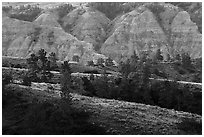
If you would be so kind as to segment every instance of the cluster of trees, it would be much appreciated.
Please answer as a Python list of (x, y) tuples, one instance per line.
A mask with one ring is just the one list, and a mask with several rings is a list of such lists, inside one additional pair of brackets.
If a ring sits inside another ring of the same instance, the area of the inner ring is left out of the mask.
[(153, 63), (147, 56), (142, 56), (140, 59), (135, 53), (131, 58), (124, 62), (120, 64), (120, 72), (122, 73), (122, 77), (114, 79), (109, 77), (104, 73), (102, 77), (95, 77), (90, 78), (90, 82), (84, 82), (84, 89), (89, 92), (92, 96), (96, 96), (106, 98), (111, 98), (129, 101), (134, 102), (147, 104), (156, 105), (167, 108), (179, 110), (201, 114), (202, 98), (200, 92), (195, 92), (191, 91), (189, 87), (182, 86), (175, 82), (151, 82), (149, 79), (152, 73), (150, 69)]
[(2, 11), (6, 13), (10, 12), (12, 10), (12, 6), (2, 6)]
[(7, 73), (2, 73), (2, 90), (4, 90), (5, 86), (10, 83), (12, 83), (13, 79), (12, 75), (12, 71), (11, 70)]
[(56, 61), (57, 59), (55, 53), (51, 52), (47, 58), (47, 53), (44, 49), (40, 49), (37, 54), (34, 54), (34, 53), (29, 56), (31, 57), (27, 59), (28, 68), (29, 70), (25, 76), (24, 79), (24, 84), (26, 85), (30, 85), (31, 83), (31, 81), (40, 82), (48, 82), (53, 76), (53, 74), (49, 71), (54, 70), (58, 67)]
[[(125, 62), (121, 62), (119, 66), (120, 73), (122, 74), (121, 77), (115, 78), (108, 77), (106, 73), (106, 68), (103, 66), (104, 72), (101, 77), (95, 77), (91, 75), (89, 80), (86, 78), (81, 78), (81, 85), (78, 83), (79, 88), (73, 90), (82, 90), (86, 92), (80, 92), (87, 95), (107, 98), (111, 98), (129, 101), (148, 104), (161, 106), (162, 107), (185, 111), (201, 114), (201, 94), (198, 92), (192, 92), (189, 87), (181, 86), (174, 82), (151, 82), (149, 79), (152, 74), (151, 69), (154, 63), (145, 53), (139, 58), (135, 53)], [(56, 58), (54, 53), (50, 53), (48, 57), (46, 57), (46, 51), (42, 49), (36, 55), (31, 53), (31, 57), (27, 60), (29, 66), (29, 70), (26, 76), (25, 75), (24, 84), (30, 85), (26, 83), (33, 81), (42, 82), (48, 82), (52, 77), (51, 70), (55, 69), (56, 65)], [(66, 98), (70, 98), (69, 95), (75, 81), (71, 76), (71, 70), (68, 62), (66, 61), (60, 66), (61, 78), (62, 97)], [(101, 59), (96, 63), (102, 66), (103, 62), (107, 66), (112, 66), (112, 60), (108, 59), (104, 62)], [(183, 60), (189, 60), (188, 54), (183, 54)], [(163, 58), (158, 54), (157, 59), (160, 60)], [(183, 65), (189, 64), (189, 62), (183, 61)]]
[[(71, 70), (67, 60), (61, 66), (60, 70), (61, 74), (61, 89), (62, 93), (60, 99), (49, 98), (45, 100), (33, 98), (29, 98), (29, 102), (24, 98), (22, 96), (25, 92), (27, 96), (28, 94), (24, 91), (19, 91), (23, 89), (21, 89), (14, 91), (8, 88), (7, 89), (3, 87), (3, 108), (11, 108), (9, 109), (15, 108), (15, 117), (13, 117), (16, 121), (16, 117), (21, 117), (21, 120), (17, 119), (18, 123), (16, 123), (16, 128), (12, 128), (12, 132), (9, 127), (3, 131), (3, 134), (35, 134), (39, 135), (44, 134), (106, 134), (106, 132), (103, 128), (89, 122), (88, 121), (89, 117), (89, 113), (83, 110), (79, 110), (75, 108), (71, 105), (71, 98), (70, 93), (71, 89)], [(48, 57), (46, 57), (46, 53), (47, 53), (44, 49), (40, 49), (37, 54), (31, 54), (30, 58), (26, 59), (29, 66), (29, 71), (26, 76), (27, 77), (24, 82), (34, 81), (35, 80), (38, 82), (48, 82), (51, 77), (52, 77), (50, 72), (55, 66), (55, 62), (56, 58), (54, 53), (50, 53)], [(12, 82), (12, 73), (7, 74), (5, 73), (2, 78), (4, 86)], [(12, 104), (13, 102), (19, 105)], [(24, 114), (22, 117), (22, 113)]]
[[(189, 53), (183, 52), (182, 54), (178, 54), (174, 57), (176, 58), (171, 58), (169, 54), (167, 56), (167, 61), (172, 61), (172, 60), (176, 61), (180, 64), (181, 64), (183, 68), (188, 69), (193, 69), (192, 61)], [(162, 50), (158, 49), (155, 55), (155, 58), (153, 60), (154, 62), (163, 61), (164, 58), (163, 57), (161, 53), (161, 51)]]
[(98, 57), (97, 62), (95, 65), (94, 62), (92, 60), (87, 62), (87, 65), (90, 66), (95, 66), (106, 67), (104, 66), (109, 67), (113, 67), (115, 65), (113, 61), (109, 56), (107, 59), (99, 58)]
[(71, 81), (71, 69), (69, 65), (68, 61), (64, 61), (59, 68), (59, 66), (58, 67), (56, 60), (57, 62), (56, 54), (52, 52), (47, 57), (47, 53), (44, 49), (40, 49), (37, 53), (38, 54), (34, 54), (34, 53), (29, 56), (31, 57), (27, 59), (28, 68), (28, 72), (25, 75), (23, 79), (23, 84), (29, 86), (31, 85), (31, 82), (47, 82), (49, 83), (51, 79), (54, 75), (50, 72), (57, 69), (61, 70), (60, 71), (61, 75), (60, 81), (62, 94), (61, 93), (62, 98), (70, 100), (69, 92), (70, 94), (70, 88), (72, 84)]
[(38, 6), (36, 5), (32, 6), (34, 5), (20, 5), (19, 8), (13, 8), (9, 9), (9, 13), (8, 16), (12, 18), (16, 18), (17, 19), (31, 22), (35, 20), (37, 16), (41, 13), (42, 9)]

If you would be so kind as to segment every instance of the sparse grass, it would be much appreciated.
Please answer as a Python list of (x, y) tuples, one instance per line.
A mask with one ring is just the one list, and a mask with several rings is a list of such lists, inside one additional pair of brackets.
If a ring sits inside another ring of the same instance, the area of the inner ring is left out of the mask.
[(4, 91), (3, 89), (3, 117), (4, 121), (2, 130), (4, 135), (44, 135), (48, 134), (53, 135), (70, 135), (68, 134), (76, 135), (80, 135), (86, 134), (84, 135), (93, 134), (106, 134), (105, 130), (97, 125), (93, 125), (89, 120), (90, 113), (77, 109), (73, 108), (71, 104), (64, 99), (62, 99), (43, 97), (43, 95), (39, 95), (27, 90), (25, 91), (20, 88), (14, 88), (17, 86), (10, 86), (8, 85)]

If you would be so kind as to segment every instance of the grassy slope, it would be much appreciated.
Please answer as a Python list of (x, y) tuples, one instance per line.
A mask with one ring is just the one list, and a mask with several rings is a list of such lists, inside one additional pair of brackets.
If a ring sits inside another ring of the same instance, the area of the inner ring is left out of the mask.
[[(201, 122), (201, 116), (183, 112), (166, 109), (154, 106), (115, 100), (97, 98), (93, 97), (88, 97), (76, 94), (72, 94), (73, 100), (73, 105), (75, 108), (82, 109), (86, 111), (91, 112), (91, 115), (89, 121), (90, 123), (98, 125), (105, 128), (107, 134), (201, 134), (196, 130), (195, 130), (189, 125), (190, 129), (186, 130), (180, 130), (179, 125), (183, 118), (193, 118), (196, 120)], [(35, 99), (40, 100), (44, 100), (48, 98), (59, 97), (55, 94), (47, 93), (41, 90), (35, 89), (29, 89), (28, 87), (16, 85), (11, 85), (7, 87), (11, 88), (21, 100), (31, 100)], [(11, 100), (9, 107), (3, 108), (3, 119), (2, 117), (3, 125), (3, 131), (10, 132), (16, 126), (18, 126), (18, 120), (23, 117), (23, 115), (19, 113), (13, 113), (14, 107), (16, 106), (11, 106), (12, 104)], [(12, 103), (19, 104), (23, 104), (23, 102), (19, 102), (17, 101)], [(10, 119), (15, 115), (16, 119), (14, 120)], [(18, 119), (17, 116), (21, 117)]]

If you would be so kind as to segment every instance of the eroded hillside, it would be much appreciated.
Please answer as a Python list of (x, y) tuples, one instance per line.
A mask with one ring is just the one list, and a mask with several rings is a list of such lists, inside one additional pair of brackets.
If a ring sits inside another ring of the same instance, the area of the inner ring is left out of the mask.
[[(85, 4), (75, 4), (75, 8), (66, 9), (65, 15), (61, 16), (56, 8), (60, 4), (56, 4), (49, 3), (49, 7), (45, 7), (40, 4), (42, 8), (42, 12), (37, 16), (33, 22), (24, 21), (17, 19), (9, 18), (5, 11), (3, 13), (2, 30), (3, 38), (3, 55), (19, 57), (27, 57), (30, 53), (34, 52), (40, 48), (44, 48), (49, 52), (55, 52), (60, 60), (69, 59), (71, 60), (74, 55), (80, 56), (81, 60), (79, 61), (85, 63), (90, 60), (95, 60), (100, 57), (105, 58), (106, 55), (118, 62), (125, 60), (131, 56), (135, 52), (139, 57), (144, 51), (149, 53), (152, 58), (158, 49), (160, 49), (165, 61), (169, 55), (172, 59), (178, 54), (185, 52), (189, 53), (192, 58), (200, 58), (202, 54), (201, 49), (202, 39), (200, 18), (202, 14), (202, 7), (195, 3), (190, 3), (190, 5), (181, 5), (177, 3), (137, 3), (139, 4), (122, 3), (116, 4), (122, 12), (115, 10), (114, 15), (111, 15), (114, 19), (107, 18), (110, 17), (107, 12), (101, 13), (96, 7)], [(100, 4), (96, 6), (100, 7)]]
[(201, 57), (201, 34), (198, 30), (197, 25), (191, 21), (190, 16), (187, 12), (182, 10), (177, 7), (170, 4), (148, 4), (139, 7), (132, 11), (123, 15), (112, 22), (112, 29), (109, 35), (110, 35), (104, 43), (101, 49), (101, 52), (106, 55), (109, 56), (118, 61), (122, 59), (130, 57), (134, 51), (140, 56), (141, 52), (145, 51), (149, 52), (150, 56), (154, 56), (157, 49), (161, 49), (161, 50), (165, 60), (169, 54), (172, 58), (179, 54), (183, 52), (188, 52), (192, 58), (197, 58)]

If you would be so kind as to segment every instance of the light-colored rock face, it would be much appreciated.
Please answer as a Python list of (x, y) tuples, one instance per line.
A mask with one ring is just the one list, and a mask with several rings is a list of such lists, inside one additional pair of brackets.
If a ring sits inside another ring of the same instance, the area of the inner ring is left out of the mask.
[(72, 35), (76, 37), (80, 40), (88, 42), (88, 43), (92, 43), (95, 49), (98, 50), (100, 49), (100, 46), (106, 37), (106, 33), (105, 31), (106, 27), (109, 22), (109, 19), (103, 14), (97, 11), (91, 9), (87, 7), (81, 7), (77, 8), (71, 12), (66, 16), (63, 19), (63, 26), (66, 32), (71, 33)]
[[(13, 34), (11, 37), (14, 40), (9, 43), (9, 46), (4, 50), (3, 55), (4, 55), (16, 57), (23, 57), (28, 58), (31, 53), (35, 53), (41, 48), (45, 49), (48, 53), (52, 52), (56, 53), (58, 59), (61, 60), (72, 60), (72, 59), (74, 55), (78, 55), (80, 58), (80, 62), (82, 63), (86, 63), (86, 61), (92, 60), (96, 60), (100, 57), (106, 57), (103, 55), (97, 54), (93, 49), (93, 45), (84, 41), (79, 41), (78, 39), (67, 33), (61, 28), (57, 27), (43, 26), (36, 25), (32, 25), (32, 23), (26, 22), (19, 21), (23, 23), (19, 26), (15, 26), (17, 25), (11, 21), (13, 21), (20, 22), (13, 19), (8, 19), (6, 20), (12, 23), (8, 24), (3, 24), (4, 28), (3, 29), (3, 35), (7, 35), (8, 33)], [(9, 42), (8, 41), (7, 37), (3, 37), (3, 39), (4, 43)], [(29, 28), (23, 32), (23, 30), (24, 29), (20, 30), (22, 28)]]
[(182, 11), (177, 14), (172, 23), (171, 28), (172, 33), (172, 37), (171, 37), (174, 43), (173, 46), (174, 49), (179, 52), (183, 52), (182, 51), (190, 53), (190, 56), (194, 58), (197, 58), (202, 56), (202, 33), (201, 35), (198, 31), (198, 28), (195, 23), (192, 22), (189, 15), (186, 11)]
[(18, 19), (11, 19), (8, 17), (3, 17), (2, 20), (2, 51), (3, 55), (6, 55), (7, 50), (10, 44), (11, 43), (18, 37), (20, 37), (32, 31), (32, 28), (36, 25), (29, 23), (31, 22), (16, 20)]
[[(197, 20), (196, 15), (201, 15), (201, 8), (196, 9), (194, 16), (183, 10), (170, 4), (164, 3), (154, 4), (152, 8), (150, 3), (146, 3), (130, 12), (119, 16), (112, 21), (109, 20), (105, 15), (98, 11), (92, 9), (83, 5), (77, 7), (67, 15), (60, 20), (60, 26), (58, 22), (58, 15), (55, 9), (48, 8), (33, 22), (28, 22), (10, 18), (5, 14), (3, 14), (2, 21), (2, 43), (3, 55), (19, 57), (28, 57), (33, 52), (35, 52), (42, 48), (49, 52), (55, 52), (60, 60), (72, 60), (73, 55), (78, 55), (81, 59), (81, 63), (86, 63), (86, 61), (92, 60), (96, 61), (100, 57), (105, 58), (108, 56), (118, 62), (125, 60), (131, 56), (135, 52), (140, 56), (143, 51), (147, 51), (152, 58), (159, 47), (165, 60), (168, 54), (172, 57), (183, 52), (188, 52), (192, 58), (198, 58), (202, 56), (202, 36), (198, 28), (202, 28), (202, 26), (198, 26), (201, 17), (199, 16)], [(98, 50), (103, 54), (97, 54)]]
[(110, 56), (117, 61), (119, 61), (121, 57), (124, 58), (130, 57), (133, 53), (136, 50), (136, 54), (140, 55), (140, 52), (145, 50), (152, 51), (154, 51), (152, 53), (158, 49), (159, 48), (163, 49), (161, 50), (166, 50), (165, 44), (167, 43), (165, 35), (162, 29), (159, 25), (155, 19), (153, 15), (149, 10), (145, 10), (144, 12), (140, 13), (135, 10), (131, 12), (126, 14), (121, 17), (122, 21), (119, 22), (119, 24), (116, 24), (116, 28), (112, 35), (106, 40), (101, 50), (101, 52), (105, 54), (106, 55)]
[(125, 14), (116, 20), (114, 22), (113, 28), (108, 39), (104, 43), (101, 49), (101, 53), (108, 56), (117, 61), (124, 60), (132, 55), (134, 50), (140, 57), (141, 51), (147, 51), (152, 58), (159, 47), (160, 48), (165, 60), (168, 53), (171, 57), (175, 57), (176, 54), (184, 52), (189, 52), (192, 58), (198, 58), (202, 56), (201, 53), (202, 46), (201, 43), (202, 40), (201, 35), (198, 31), (196, 24), (192, 22), (188, 13), (180, 10), (176, 7), (170, 4), (162, 4), (164, 10), (156, 15), (149, 10), (149, 9), (142, 6), (135, 10), (131, 12)]
[(54, 27), (61, 27), (57, 20), (58, 20), (58, 18), (54, 13), (48, 12), (47, 13), (43, 13), (33, 22), (39, 25), (42, 25)]

